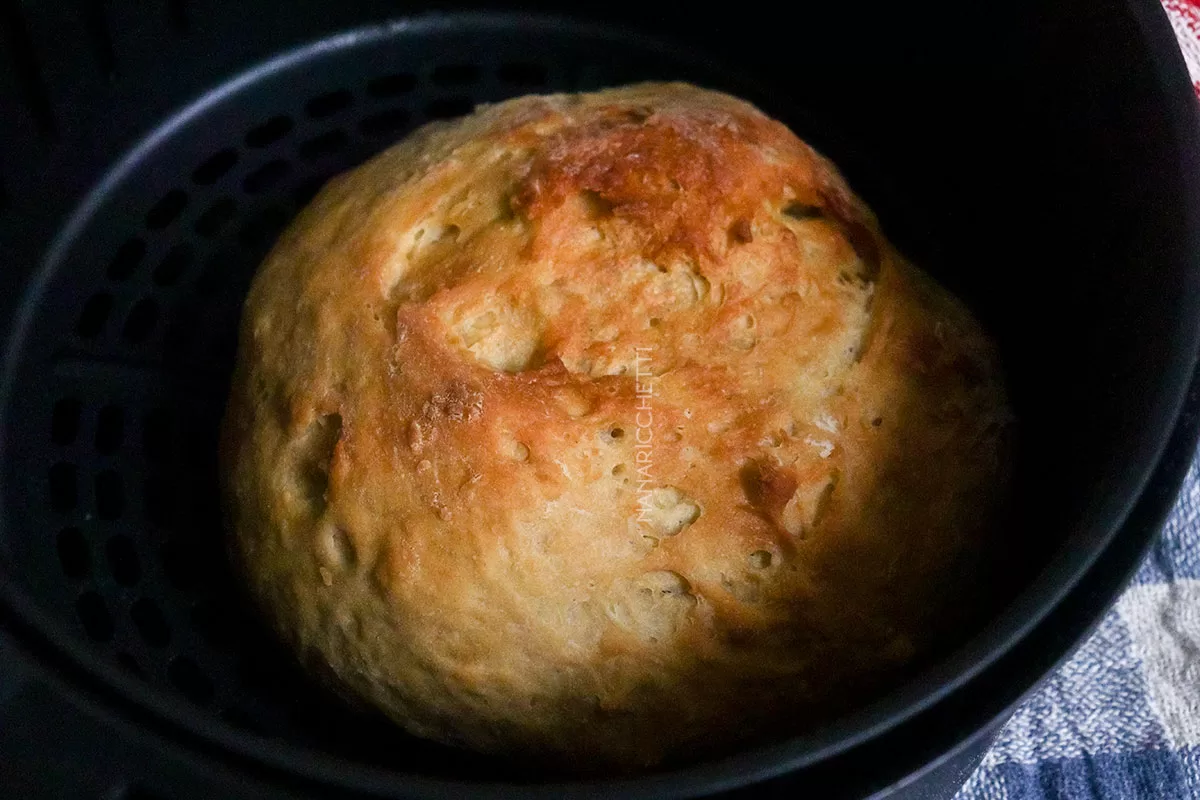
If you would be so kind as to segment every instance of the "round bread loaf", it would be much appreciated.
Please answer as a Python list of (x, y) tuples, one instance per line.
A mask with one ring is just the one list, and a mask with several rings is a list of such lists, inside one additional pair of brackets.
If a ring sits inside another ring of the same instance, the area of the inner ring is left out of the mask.
[(284, 234), (255, 277), (245, 308), (238, 361), (222, 437), (223, 479), (237, 562), (277, 631), (316, 669), (423, 737), (537, 760), (564, 759), (580, 768), (633, 768), (702, 753), (766, 731), (803, 728), (885, 686), (955, 620), (990, 539), (986, 532), (1006, 482), (1005, 430), (1010, 418), (994, 348), (964, 306), (897, 254), (833, 166), (781, 125), (736, 98), (682, 84), (645, 84), (591, 94), (527, 97), (482, 108), (464, 119), (426, 126), (367, 164), (332, 181)]

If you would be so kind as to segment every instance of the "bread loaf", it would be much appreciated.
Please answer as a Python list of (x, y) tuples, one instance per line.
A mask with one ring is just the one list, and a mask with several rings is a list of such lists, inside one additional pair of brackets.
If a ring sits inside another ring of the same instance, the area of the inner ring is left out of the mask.
[(238, 565), (276, 630), (308, 661), (415, 734), (476, 749), (597, 769), (632, 769), (719, 749), (767, 731), (804, 729), (887, 685), (947, 624), (991, 539), (985, 534), (1008, 475), (1003, 439), (1010, 416), (995, 349), (965, 307), (897, 253), (833, 166), (779, 123), (733, 97), (681, 84), (646, 84), (589, 94), (527, 97), (481, 108), (463, 120), (432, 124), (326, 187), (283, 235), (257, 274), (245, 306), (238, 360), (222, 437), (223, 483)]

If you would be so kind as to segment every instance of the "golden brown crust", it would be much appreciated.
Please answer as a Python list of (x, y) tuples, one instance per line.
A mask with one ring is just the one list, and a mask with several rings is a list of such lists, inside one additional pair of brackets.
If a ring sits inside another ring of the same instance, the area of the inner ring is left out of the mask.
[(896, 254), (833, 167), (778, 123), (734, 98), (681, 84), (647, 84), (586, 95), (524, 98), (485, 108), (462, 121), (429, 127), (328, 186), (277, 243), (251, 288), (222, 444), (225, 487), (240, 559), (253, 591), (289, 641), (415, 733), (492, 751), (570, 757), (586, 765), (643, 766), (779, 725), (797, 727), (856, 700), (927, 646), (955, 603), (955, 588), (983, 553), (981, 532), (1004, 485), (999, 439), (1009, 415), (993, 348), (964, 307)]

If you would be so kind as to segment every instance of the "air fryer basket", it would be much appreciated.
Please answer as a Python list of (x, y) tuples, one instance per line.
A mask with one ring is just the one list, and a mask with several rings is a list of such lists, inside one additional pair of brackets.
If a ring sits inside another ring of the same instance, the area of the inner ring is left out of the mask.
[[(834, 46), (811, 43), (821, 57), (788, 51), (783, 33), (754, 29), (736, 16), (717, 25), (623, 14), (623, 25), (494, 12), (411, 14), (333, 35), (316, 23), (258, 50), (233, 37), (207, 91), (143, 99), (161, 111), (148, 135), (106, 121), (94, 86), (73, 79), (10, 0), (7, 21), (14, 48), (12, 124), (0, 149), (0, 237), (21, 264), (4, 277), (13, 323), (7, 346), (0, 449), (1, 551), (7, 613), (119, 703), (138, 706), (182, 736), (316, 778), (396, 792), (450, 791), (436, 781), (544, 781), (499, 762), (416, 740), (316, 692), (250, 615), (226, 564), (216, 485), (215, 440), (233, 358), (238, 314), (249, 280), (276, 235), (329, 177), (365, 159), (426, 121), (465, 114), (474, 104), (532, 92), (581, 90), (645, 79), (683, 79), (741, 94), (777, 116), (843, 166), (901, 246), (968, 300), (1001, 341), (1021, 422), (1019, 486), (1011, 517), (1014, 600), (988, 629), (895, 693), (827, 730), (693, 774), (684, 783), (623, 784), (647, 792), (732, 786), (846, 753), (959, 691), (1043, 620), (1103, 553), (1138, 499), (1168, 441), (1195, 363), (1200, 305), (1197, 233), (1196, 109), (1180, 101), (1181, 65), (1161, 53), (1164, 21), (1144, 4), (1103, 3), (993, 19), (987, 63), (916, 25), (936, 15), (874, 22), (858, 45), (874, 47), (892, 22), (933, 50), (910, 56), (891, 77), (822, 70)], [(105, 81), (119, 82), (123, 49), (140, 24), (129, 4), (86, 4), (77, 24)], [(1107, 582), (1103, 601), (997, 696), (1010, 703), (1077, 638), (1120, 583)], [(43, 209), (21, 153), (33, 160), (72, 147), (43, 178), (67, 186)], [(195, 9), (175, 1), (164, 18), (181, 37), (195, 21)], [(826, 19), (832, 39), (853, 46), (852, 19)], [(842, 790), (851, 794), (894, 780), (894, 767)], [(203, 58), (192, 57), (179, 84), (202, 86)], [(1064, 34), (1067, 19), (1086, 48)], [(947, 63), (977, 72), (950, 75)], [(73, 87), (55, 104), (54, 88)]]

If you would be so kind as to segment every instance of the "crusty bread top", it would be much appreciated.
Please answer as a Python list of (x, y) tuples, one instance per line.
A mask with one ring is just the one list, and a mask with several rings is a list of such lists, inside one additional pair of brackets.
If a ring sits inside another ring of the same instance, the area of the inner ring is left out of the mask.
[(856, 700), (923, 649), (958, 603), (957, 589), (986, 550), (983, 528), (1004, 485), (1007, 408), (994, 350), (963, 305), (898, 256), (834, 168), (784, 127), (735, 98), (682, 84), (646, 84), (592, 94), (528, 97), (484, 108), (461, 121), (431, 125), (325, 188), (280, 240), (255, 279), (245, 310), (238, 363), (223, 436), (224, 481), (239, 562), (280, 632), (327, 672), (419, 734), (493, 751), (570, 757), (581, 764), (644, 765), (780, 725), (798, 726)]

